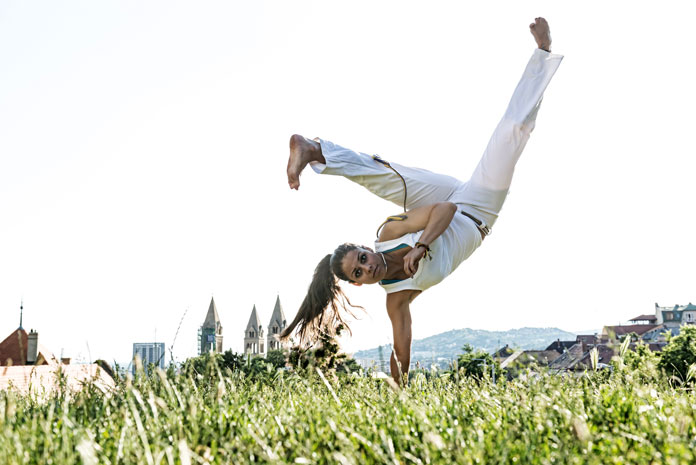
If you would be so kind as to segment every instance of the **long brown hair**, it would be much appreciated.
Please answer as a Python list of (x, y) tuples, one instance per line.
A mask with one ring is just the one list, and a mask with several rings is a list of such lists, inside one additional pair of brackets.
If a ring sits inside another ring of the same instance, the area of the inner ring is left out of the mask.
[(280, 339), (287, 339), (296, 328), (301, 345), (315, 340), (321, 332), (331, 335), (336, 334), (336, 329), (341, 325), (351, 332), (341, 313), (345, 312), (354, 316), (348, 307), (363, 308), (352, 304), (339, 286), (338, 279), (347, 279), (341, 268), (342, 260), (348, 252), (359, 247), (353, 244), (346, 243), (339, 246), (334, 252), (323, 257), (317, 266), (305, 297), (299, 309), (295, 318), (281, 334)]

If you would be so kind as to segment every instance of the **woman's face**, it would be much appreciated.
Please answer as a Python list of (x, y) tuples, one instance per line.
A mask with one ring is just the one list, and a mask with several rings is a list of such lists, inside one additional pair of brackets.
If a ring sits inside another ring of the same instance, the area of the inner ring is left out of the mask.
[(355, 285), (370, 284), (376, 283), (385, 278), (386, 270), (382, 257), (368, 248), (359, 247), (348, 252), (344, 257), (341, 266), (344, 273)]

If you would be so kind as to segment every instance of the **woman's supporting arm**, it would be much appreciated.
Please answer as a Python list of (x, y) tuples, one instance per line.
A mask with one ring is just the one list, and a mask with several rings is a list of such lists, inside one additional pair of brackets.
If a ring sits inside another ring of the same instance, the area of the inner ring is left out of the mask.
[(392, 378), (401, 386), (407, 382), (410, 362), (410, 356), (412, 332), (411, 325), (410, 302), (422, 291), (412, 290), (406, 290), (387, 295), (387, 301), (386, 303), (388, 315), (391, 321), (393, 330), (393, 351), (390, 358), (390, 365)]

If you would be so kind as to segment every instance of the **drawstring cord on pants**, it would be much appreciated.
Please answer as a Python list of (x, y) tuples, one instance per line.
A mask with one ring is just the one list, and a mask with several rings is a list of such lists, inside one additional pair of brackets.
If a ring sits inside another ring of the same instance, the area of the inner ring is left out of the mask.
[[(407, 201), (407, 186), (404, 178), (389, 162), (381, 158), (379, 155), (376, 154), (371, 157), (376, 161), (387, 167), (396, 173), (403, 183), (404, 191), (403, 209), (405, 214), (407, 211), (406, 207)], [(460, 213), (473, 221), (484, 236), (484, 237), (490, 235), (491, 233), (489, 226), (477, 218), (465, 212), (460, 210)], [(393, 216), (389, 216), (378, 228), (376, 234), (379, 238), (379, 232), (385, 224), (391, 221), (402, 221), (406, 219), (408, 215), (395, 215)]]
[[(372, 155), (373, 160), (377, 161), (390, 169), (399, 176), (403, 184), (404, 189), (404, 193), (403, 208), (405, 214), (407, 211), (406, 207), (407, 197), (407, 188), (405, 180), (401, 174), (394, 168), (392, 167), (390, 163), (382, 159), (379, 155), (375, 154), (376, 155)], [(376, 233), (378, 238), (380, 231), (385, 224), (391, 221), (402, 221), (406, 219), (408, 215), (398, 215), (390, 216), (381, 224), (379, 226)]]
[(392, 167), (390, 163), (385, 160), (383, 160), (380, 156), (375, 154), (376, 155), (372, 155), (373, 160), (377, 161), (387, 167), (393, 171), (398, 175), (402, 182), (404, 187), (404, 194), (403, 207), (405, 213), (407, 211), (406, 207), (407, 197), (407, 188), (405, 180), (401, 174), (394, 168)]

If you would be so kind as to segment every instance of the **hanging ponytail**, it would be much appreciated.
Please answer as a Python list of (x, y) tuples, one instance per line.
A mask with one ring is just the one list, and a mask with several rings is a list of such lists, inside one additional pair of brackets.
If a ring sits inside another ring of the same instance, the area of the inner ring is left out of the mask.
[[(335, 335), (337, 326), (343, 325), (350, 333), (350, 329), (341, 315), (342, 310), (353, 316), (352, 312), (347, 307), (363, 308), (352, 305), (347, 297), (339, 286), (337, 277), (332, 268), (340, 270), (340, 264), (346, 253), (357, 246), (350, 244), (343, 244), (337, 248), (334, 254), (328, 254), (320, 261), (315, 270), (312, 281), (309, 286), (308, 291), (299, 309), (295, 318), (280, 335), (281, 339), (286, 340), (296, 328), (301, 344), (314, 341), (320, 333)], [(342, 278), (343, 272), (338, 275)]]

